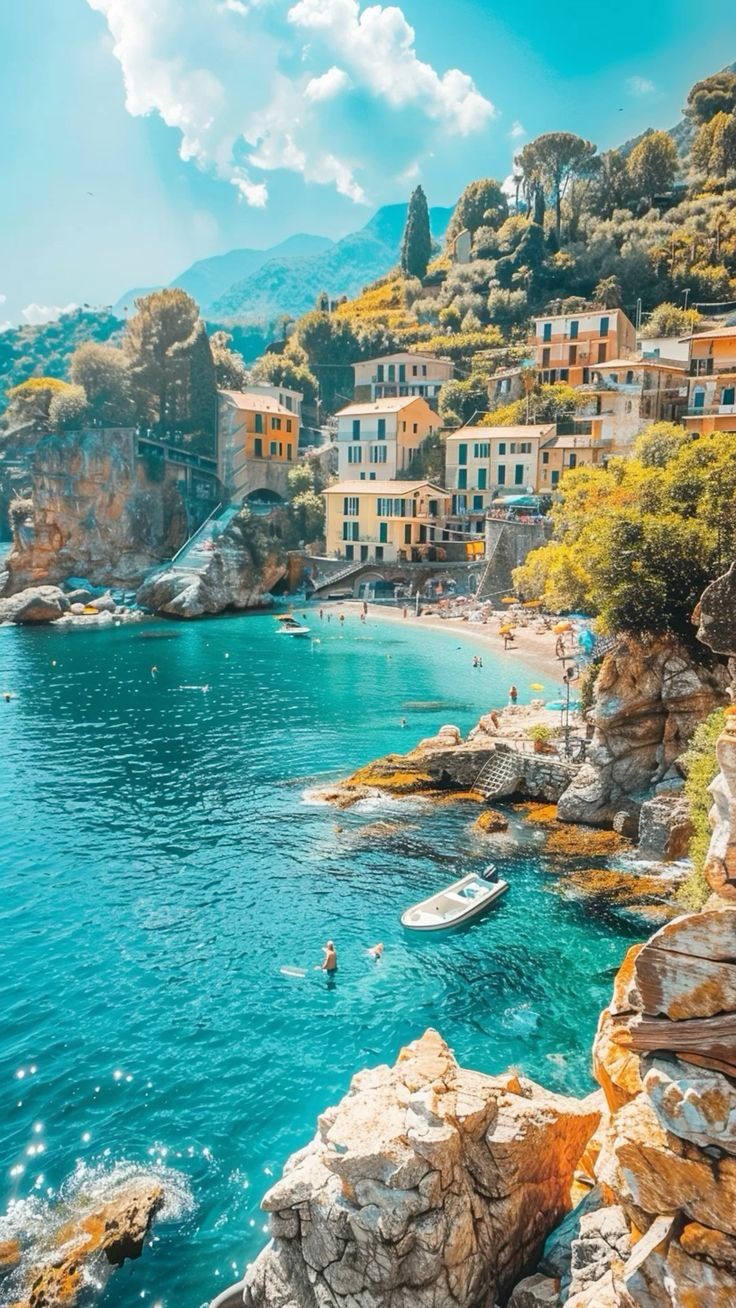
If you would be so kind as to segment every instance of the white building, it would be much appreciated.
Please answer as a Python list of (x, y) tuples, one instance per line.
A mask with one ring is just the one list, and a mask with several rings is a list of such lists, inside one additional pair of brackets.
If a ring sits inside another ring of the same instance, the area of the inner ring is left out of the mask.
[(302, 423), (302, 415), (303, 393), (281, 386), (265, 383), (249, 383), (247, 387), (248, 394), (258, 394), (272, 398), (285, 409), (296, 416), (300, 427)]
[(539, 447), (556, 435), (556, 425), (552, 424), (502, 427), (465, 427), (446, 438), (446, 485), (452, 496), (452, 511), (455, 515), (483, 513), (497, 496), (538, 491)]
[(403, 351), (354, 364), (354, 393), (356, 401), (390, 397), (417, 396), (430, 400), (436, 399), (443, 384), (454, 376), (454, 363), (449, 359)]

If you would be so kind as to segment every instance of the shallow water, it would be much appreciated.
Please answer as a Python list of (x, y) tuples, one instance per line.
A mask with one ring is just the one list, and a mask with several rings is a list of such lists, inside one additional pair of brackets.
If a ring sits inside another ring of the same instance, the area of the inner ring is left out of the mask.
[[(558, 1090), (587, 1091), (591, 1036), (629, 935), (612, 921), (597, 920), (550, 892), (550, 869), (532, 833), (481, 843), (471, 834), (475, 806), (380, 800), (343, 813), (304, 800), (308, 787), (436, 730), (448, 717), (463, 729), (504, 699), (512, 676), (525, 700), (538, 676), (509, 657), (483, 650), (484, 670), (471, 669), (473, 646), (459, 637), (349, 618), (341, 631), (334, 612), (331, 624), (309, 617), (319, 644), (278, 636), (270, 615), (94, 632), (0, 629), (0, 686), (18, 697), (0, 705), (0, 800), (4, 833), (0, 855), (0, 983), (4, 1000), (0, 1039), (0, 1212), (16, 1201), (2, 1236), (46, 1220), (44, 1204), (71, 1178), (132, 1164), (176, 1168), (188, 1187), (140, 1260), (114, 1273), (100, 1302), (117, 1307), (135, 1302), (196, 1307), (237, 1277), (265, 1240), (258, 1202), (290, 1151), (310, 1138), (318, 1112), (343, 1094), (355, 1069), (394, 1057), (401, 1044), (435, 1025), (465, 1063), (492, 1072), (513, 1064)], [(400, 910), (462, 871), (481, 867), (492, 852), (508, 872), (513, 887), (492, 914), (463, 933), (423, 941), (402, 933)], [(333, 989), (312, 968), (328, 935), (338, 944), (339, 972)], [(365, 951), (380, 939), (387, 948), (379, 965)], [(281, 966), (309, 969), (303, 979), (281, 975)]]

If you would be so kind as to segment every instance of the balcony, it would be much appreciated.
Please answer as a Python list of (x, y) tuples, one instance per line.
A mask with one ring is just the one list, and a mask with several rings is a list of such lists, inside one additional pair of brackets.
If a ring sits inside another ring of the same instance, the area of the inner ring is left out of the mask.
[(723, 416), (736, 415), (736, 404), (724, 404), (720, 405), (694, 406), (688, 406), (684, 411), (684, 416), (689, 417), (714, 416)]

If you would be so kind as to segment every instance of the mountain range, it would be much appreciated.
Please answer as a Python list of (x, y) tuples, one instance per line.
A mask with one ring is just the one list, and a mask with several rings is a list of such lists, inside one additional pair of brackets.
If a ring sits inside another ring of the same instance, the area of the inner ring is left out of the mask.
[[(406, 203), (381, 207), (361, 229), (336, 241), (320, 236), (299, 233), (266, 250), (244, 248), (195, 262), (169, 284), (191, 293), (206, 318), (226, 325), (230, 321), (253, 325), (268, 325), (284, 314), (296, 317), (312, 308), (322, 290), (333, 298), (357, 295), (364, 285), (386, 274), (397, 262), (407, 211)], [(442, 241), (453, 208), (435, 207), (429, 211), (433, 239)], [(124, 316), (124, 309), (132, 309), (135, 298), (157, 287), (128, 290), (112, 309), (117, 316)]]

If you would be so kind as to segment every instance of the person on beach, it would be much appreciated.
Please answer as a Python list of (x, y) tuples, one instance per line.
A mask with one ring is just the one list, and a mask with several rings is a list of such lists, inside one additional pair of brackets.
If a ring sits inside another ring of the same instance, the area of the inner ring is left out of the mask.
[(515, 685), (513, 683), (509, 690), (509, 702), (512, 706), (516, 705), (518, 697), (518, 691)]
[(408, 610), (406, 606), (404, 606), (403, 609), (403, 618), (406, 619), (408, 615)]
[(363, 601), (363, 607), (362, 605), (363, 615), (367, 617), (368, 611), (368, 607), (367, 602)]
[(320, 608), (319, 613), (319, 617), (322, 622), (324, 619), (324, 612), (322, 608)]
[(324, 971), (328, 976), (332, 976), (337, 970), (337, 956), (334, 944), (330, 939), (323, 948), (324, 958), (319, 970)]
[(344, 614), (340, 614), (339, 616), (339, 620), (341, 625), (344, 624), (345, 618)]
[(474, 654), (472, 664), (473, 668), (477, 668), (479, 666), (479, 662), (478, 657)]
[(555, 648), (555, 654), (557, 658), (565, 658), (565, 648), (563, 636), (561, 634), (557, 636)]

